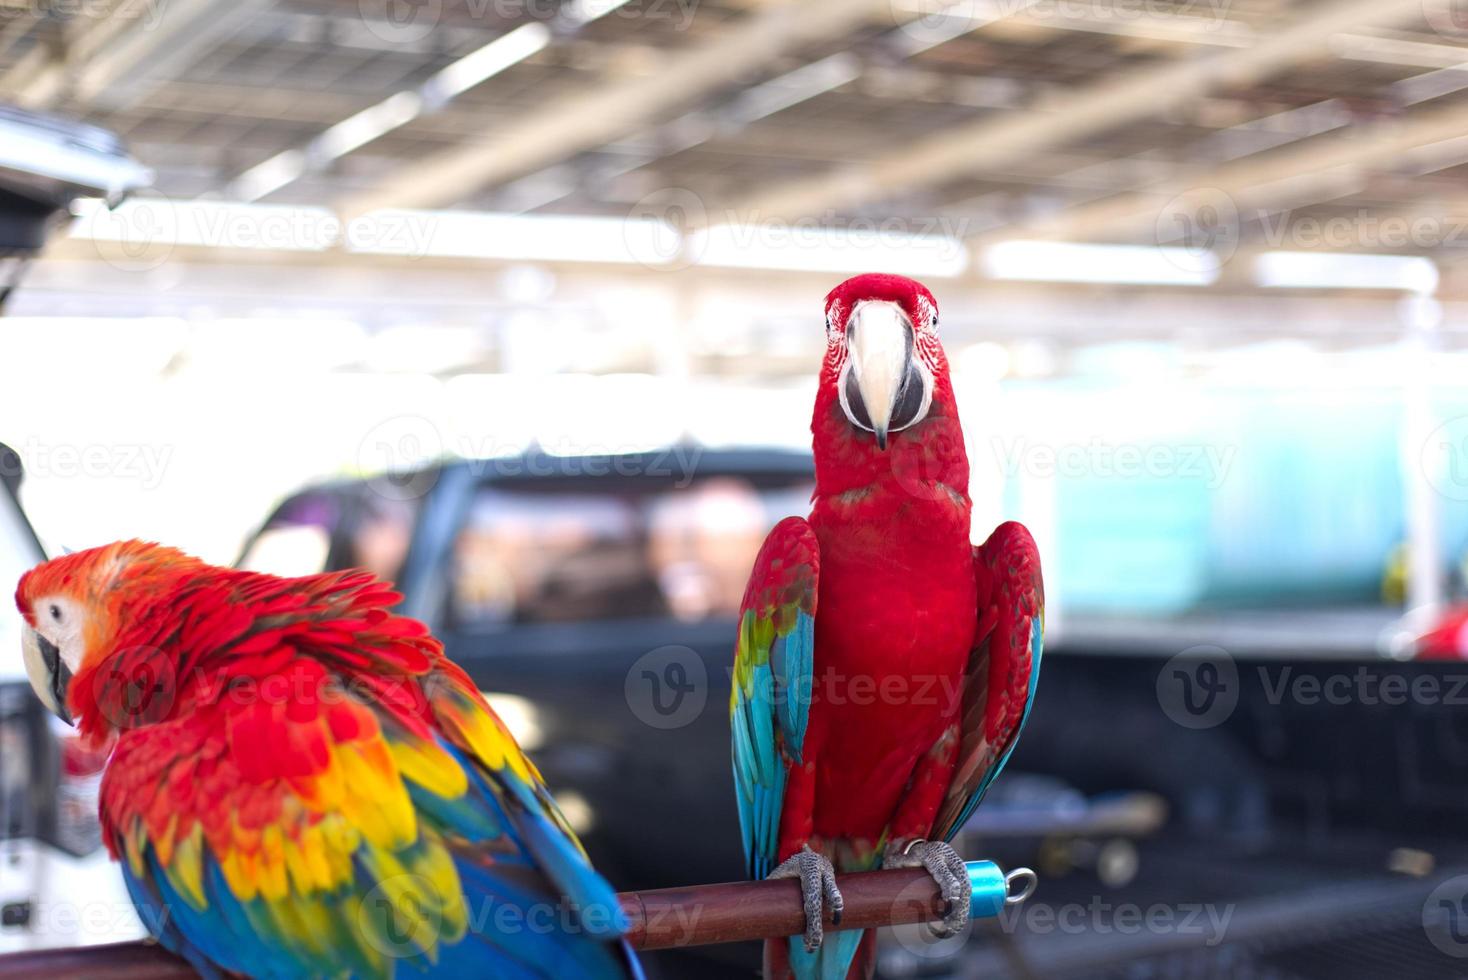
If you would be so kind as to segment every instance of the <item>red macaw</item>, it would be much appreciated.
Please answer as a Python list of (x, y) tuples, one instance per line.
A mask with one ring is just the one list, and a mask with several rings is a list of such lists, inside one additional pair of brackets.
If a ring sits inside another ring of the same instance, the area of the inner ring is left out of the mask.
[(212, 567), (173, 549), (131, 540), (58, 558), (27, 572), (17, 590), (28, 672), (42, 701), (96, 743), (116, 742), (100, 787), (103, 836), (148, 930), (206, 977), (331, 978), (453, 977), (608, 978), (640, 975), (619, 937), (626, 924), (613, 891), (595, 872), (532, 765), (464, 672), (448, 660), (422, 624), (390, 612), (399, 595), (364, 571), (292, 579)]
[(862, 275), (842, 283), (825, 298), (827, 345), (812, 422), (816, 480), (810, 519), (788, 518), (775, 527), (760, 550), (744, 597), (730, 706), (734, 772), (744, 846), (751, 877), (798, 877), (806, 900), (806, 936), (766, 942), (764, 966), (769, 977), (830, 978), (871, 975), (875, 933), (842, 932), (823, 937), (822, 904), (829, 903), (839, 923), (841, 900), (834, 873), (919, 865), (933, 876), (950, 906), (943, 930), (956, 931), (967, 920), (970, 890), (962, 860), (948, 842), (971, 814), (1014, 746), (1035, 691), (1043, 637), (1043, 591), (1035, 543), (1022, 525), (1005, 522), (978, 548), (970, 544), (969, 468), (944, 352), (938, 339), (938, 304), (923, 285), (898, 275)]

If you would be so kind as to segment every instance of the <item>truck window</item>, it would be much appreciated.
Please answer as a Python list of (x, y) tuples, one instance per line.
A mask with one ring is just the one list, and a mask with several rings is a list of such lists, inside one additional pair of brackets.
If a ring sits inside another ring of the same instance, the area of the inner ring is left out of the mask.
[(736, 616), (752, 563), (770, 527), (783, 517), (808, 510), (810, 486), (804, 478), (785, 478), (773, 486), (738, 476), (708, 476), (683, 487), (620, 487), (609, 483), (606, 492), (489, 485), (478, 491), (452, 550), (450, 619), (461, 626), (490, 628), (527, 623), (552, 623), (656, 617), (693, 621)]

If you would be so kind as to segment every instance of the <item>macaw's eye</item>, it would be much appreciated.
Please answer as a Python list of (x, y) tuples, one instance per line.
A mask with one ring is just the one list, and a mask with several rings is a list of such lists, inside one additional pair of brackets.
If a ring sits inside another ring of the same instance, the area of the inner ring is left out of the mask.
[(55, 622), (60, 622), (62, 615), (59, 606), (55, 604), (51, 604), (49, 608), (50, 615)]

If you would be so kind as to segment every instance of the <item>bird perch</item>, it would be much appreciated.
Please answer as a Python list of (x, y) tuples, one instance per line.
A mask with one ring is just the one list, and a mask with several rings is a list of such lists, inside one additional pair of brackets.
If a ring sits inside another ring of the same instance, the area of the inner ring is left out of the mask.
[[(744, 941), (801, 934), (805, 926), (800, 887), (794, 879), (729, 883), (621, 893), (618, 897), (631, 926), (627, 939), (637, 950), (655, 950)], [(155, 944), (137, 942), (46, 950), (0, 956), (0, 980), (40, 977), (56, 980), (182, 980), (195, 977), (193, 968)], [(922, 868), (844, 874), (837, 879), (844, 899), (844, 915), (839, 928), (827, 918), (827, 931), (938, 921), (945, 905), (932, 878)], [(1025, 868), (1006, 874), (990, 861), (968, 862), (974, 918), (997, 915), (1005, 905), (1021, 902), (1033, 891), (1034, 874)], [(1008, 889), (1018, 879), (1025, 887), (1012, 896)]]

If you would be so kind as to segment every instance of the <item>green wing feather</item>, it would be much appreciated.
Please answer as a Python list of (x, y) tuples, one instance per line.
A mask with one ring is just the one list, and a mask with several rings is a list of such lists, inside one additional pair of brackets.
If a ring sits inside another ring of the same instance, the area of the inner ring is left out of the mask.
[(801, 760), (812, 682), (819, 557), (817, 538), (805, 519), (791, 517), (781, 522), (769, 534), (756, 560), (742, 604), (730, 704), (733, 772), (747, 864), (751, 878), (764, 879), (776, 864), (783, 797), (789, 766)]

